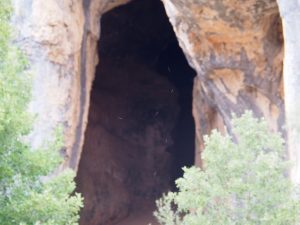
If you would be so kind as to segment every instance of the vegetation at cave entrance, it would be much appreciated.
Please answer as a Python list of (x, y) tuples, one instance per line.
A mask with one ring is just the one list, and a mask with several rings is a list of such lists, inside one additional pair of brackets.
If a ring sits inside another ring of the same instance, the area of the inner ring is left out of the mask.
[(42, 149), (32, 150), (23, 138), (30, 132), (33, 119), (26, 111), (31, 96), (30, 91), (30, 76), (25, 72), (27, 63), (25, 58), (19, 50), (11, 42), (13, 36), (13, 32), (9, 23), (12, 8), (9, 0), (0, 0), (0, 225), (14, 225), (18, 224), (27, 225), (39, 224), (48, 225), (56, 225), (77, 224), (79, 210), (82, 205), (82, 200), (79, 194), (71, 195), (75, 187), (73, 171), (66, 171), (52, 178), (46, 177), (58, 166), (61, 161), (59, 153), (61, 141), (58, 137), (55, 142)]
[(184, 168), (184, 176), (176, 181), (179, 192), (170, 192), (161, 199), (157, 201), (158, 208), (155, 215), (160, 223), (166, 225), (213, 225), (217, 224), (228, 225), (286, 225), (299, 224), (300, 220), (300, 208), (299, 195), (285, 174), (289, 165), (284, 159), (283, 139), (277, 134), (271, 133), (268, 129), (267, 123), (262, 119), (257, 119), (252, 117), (252, 113), (247, 112), (239, 118), (235, 117), (232, 122), (233, 126), (233, 131), (238, 141), (236, 144), (231, 136), (222, 136), (218, 131), (213, 131), (211, 135), (205, 137), (205, 149), (202, 157), (205, 164), (204, 170), (194, 167), (188, 168)]

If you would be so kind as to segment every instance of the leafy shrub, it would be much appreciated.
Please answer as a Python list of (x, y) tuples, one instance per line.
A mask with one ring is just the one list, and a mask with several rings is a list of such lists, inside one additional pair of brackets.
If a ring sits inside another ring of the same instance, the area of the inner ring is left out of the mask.
[(237, 143), (233, 142), (232, 137), (228, 136), (222, 136), (218, 131), (213, 131), (211, 135), (205, 137), (205, 149), (202, 157), (205, 164), (205, 170), (194, 167), (188, 168), (184, 168), (184, 175), (176, 181), (179, 192), (170, 192), (157, 201), (158, 208), (155, 215), (159, 222), (166, 225), (259, 225), (284, 225), (299, 224), (300, 208), (299, 201), (294, 188), (288, 179), (285, 175), (289, 164), (284, 160), (284, 151), (282, 138), (277, 134), (269, 132), (266, 121), (253, 118), (251, 112), (246, 112), (242, 117), (232, 119), (233, 131), (238, 140)]
[(70, 195), (74, 190), (75, 186), (73, 179), (75, 174), (70, 171), (66, 171), (59, 175), (52, 178), (45, 178), (58, 166), (61, 161), (59, 150), (62, 142), (58, 139), (52, 144), (45, 149), (33, 150), (23, 140), (24, 135), (26, 135), (31, 131), (32, 118), (26, 111), (31, 96), (30, 91), (30, 76), (25, 71), (27, 63), (25, 58), (21, 53), (10, 41), (12, 38), (12, 30), (9, 23), (10, 15), (12, 9), (9, 0), (0, 0), (0, 225), (33, 224), (58, 225), (77, 224), (79, 210), (82, 205), (82, 200), (80, 194)]

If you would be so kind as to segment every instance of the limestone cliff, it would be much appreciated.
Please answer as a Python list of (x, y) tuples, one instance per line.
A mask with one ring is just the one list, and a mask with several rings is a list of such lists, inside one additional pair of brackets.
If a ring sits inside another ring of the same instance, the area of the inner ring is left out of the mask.
[[(76, 170), (81, 162), (76, 182), (86, 198), (86, 207), (83, 211), (81, 224), (105, 224), (117, 221), (128, 214), (132, 208), (132, 202), (137, 202), (141, 199), (153, 199), (170, 187), (168, 181), (174, 179), (180, 175), (178, 171), (167, 173), (177, 159), (177, 171), (183, 165), (191, 164), (202, 165), (201, 154), (203, 147), (203, 135), (208, 134), (215, 128), (231, 133), (230, 121), (232, 113), (241, 114), (247, 109), (252, 110), (256, 116), (264, 116), (273, 130), (279, 130), (284, 133), (284, 98), (282, 69), (283, 55), (283, 40), (281, 20), (276, 0), (137, 0), (133, 1), (127, 0), (13, 0), (15, 9), (12, 21), (16, 28), (16, 43), (27, 53), (30, 63), (29, 71), (33, 74), (33, 97), (29, 110), (37, 115), (30, 138), (33, 146), (37, 147), (47, 140), (57, 126), (63, 126), (65, 142), (63, 151), (65, 159), (62, 168), (70, 167)], [(110, 10), (126, 3), (133, 5), (130, 9), (115, 11)], [(181, 151), (174, 150), (172, 146), (176, 141)], [(178, 42), (190, 66), (189, 67), (179, 47)], [(106, 27), (102, 27), (100, 22), (105, 20)], [(181, 78), (190, 75), (184, 82)], [(188, 126), (193, 127), (188, 131), (184, 130)], [(178, 131), (174, 132), (173, 127), (177, 127)], [(171, 157), (178, 158), (170, 162)]]
[(94, 75), (95, 68), (98, 62), (96, 50), (96, 45), (100, 35), (99, 24), (101, 15), (108, 10), (118, 5), (128, 2), (128, 0), (110, 1), (96, 1), (68, 0), (64, 1), (54, 0), (41, 1), (37, 0), (13, 0), (14, 8), (13, 22), (17, 32), (17, 36), (16, 41), (21, 48), (28, 55), (30, 63), (30, 71), (33, 75), (33, 99), (30, 105), (30, 111), (37, 115), (34, 126), (34, 130), (31, 135), (31, 141), (34, 147), (39, 147), (53, 134), (53, 130), (59, 126), (63, 125), (65, 141), (64, 149), (65, 155), (65, 166), (76, 169), (79, 161), (87, 119), (88, 112), (90, 91)]
[(300, 183), (300, 166), (299, 162), (300, 158), (300, 148), (299, 135), (300, 121), (298, 117), (300, 108), (299, 101), (299, 91), (298, 91), (300, 72), (299, 68), (300, 64), (300, 59), (298, 56), (300, 45), (300, 23), (298, 22), (300, 17), (300, 2), (296, 0), (286, 1), (278, 0), (284, 31), (284, 47), (285, 51), (284, 64), (284, 86), (286, 91), (284, 96), (285, 102), (286, 125), (287, 129), (287, 142), (288, 148), (289, 158), (294, 161), (293, 166), (290, 172), (290, 176), (291, 180), (295, 183)]
[[(202, 135), (209, 133), (212, 128), (218, 128), (223, 129), (224, 124), (231, 133), (229, 121), (232, 113), (240, 114), (246, 109), (252, 109), (257, 116), (264, 116), (269, 122), (272, 129), (281, 131), (284, 118), (284, 110), (282, 75), (282, 58), (283, 46), (281, 22), (277, 5), (275, 0), (248, 0), (242, 3), (235, 0), (201, 0), (197, 1), (187, 0), (163, 0), (165, 8), (181, 46), (190, 64), (198, 72), (194, 84), (193, 113), (196, 124), (196, 140), (198, 154), (203, 147)], [(14, 0), (15, 12), (13, 22), (18, 29), (17, 42), (29, 56), (31, 65), (30, 69), (34, 77), (33, 100), (29, 109), (38, 115), (31, 138), (34, 146), (39, 146), (58, 124), (62, 124), (64, 128), (65, 140), (65, 166), (77, 168), (81, 152), (87, 120), (91, 87), (98, 59), (96, 49), (97, 41), (100, 36), (100, 18), (106, 11), (129, 1), (97, 0), (82, 1), (78, 0), (49, 0), (45, 1), (33, 0)], [(199, 157), (196, 164), (202, 164)]]
[[(165, 7), (180, 43), (192, 67), (196, 68), (197, 76), (194, 86), (194, 114), (196, 126), (198, 153), (202, 150), (202, 135), (209, 133), (212, 128), (222, 129), (224, 124), (231, 133), (230, 119), (232, 113), (241, 114), (245, 109), (250, 109), (258, 116), (263, 116), (269, 121), (270, 127), (274, 130), (281, 130), (284, 122), (284, 115), (282, 73), (282, 58), (283, 46), (281, 21), (275, 0), (249, 0), (244, 2), (232, 0), (193, 1), (189, 0), (163, 0)], [(199, 157), (196, 162), (200, 163)]]

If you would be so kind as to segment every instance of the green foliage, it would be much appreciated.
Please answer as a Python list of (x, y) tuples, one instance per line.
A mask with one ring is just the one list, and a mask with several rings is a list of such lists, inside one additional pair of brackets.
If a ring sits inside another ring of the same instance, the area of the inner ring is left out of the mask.
[(66, 171), (50, 179), (47, 175), (53, 172), (61, 161), (59, 151), (62, 142), (57, 137), (55, 142), (44, 149), (32, 150), (29, 145), (24, 142), (24, 136), (30, 132), (32, 122), (32, 118), (26, 111), (31, 96), (30, 89), (30, 76), (25, 72), (27, 63), (24, 57), (18, 49), (11, 43), (12, 33), (9, 22), (11, 7), (9, 0), (0, 0), (0, 225), (9, 225), (24, 224), (28, 225), (39, 224), (56, 225), (77, 224), (79, 210), (82, 205), (82, 200), (79, 194), (71, 195), (75, 188), (74, 179), (74, 173), (70, 171)]
[(155, 215), (161, 224), (170, 225), (214, 225), (218, 224), (225, 225), (284, 225), (299, 224), (300, 220), (299, 216), (300, 208), (299, 199), (295, 193), (295, 189), (285, 175), (289, 164), (284, 159), (283, 139), (277, 134), (269, 132), (266, 121), (253, 118), (251, 112), (246, 112), (242, 117), (232, 119), (233, 131), (239, 141), (235, 144), (230, 136), (222, 136), (218, 131), (213, 131), (209, 137), (205, 137), (205, 149), (203, 153), (203, 160), (205, 164), (205, 170), (196, 167), (188, 168), (184, 168), (184, 176), (175, 181), (179, 191), (175, 193), (170, 192), (161, 199), (157, 201), (158, 208)]

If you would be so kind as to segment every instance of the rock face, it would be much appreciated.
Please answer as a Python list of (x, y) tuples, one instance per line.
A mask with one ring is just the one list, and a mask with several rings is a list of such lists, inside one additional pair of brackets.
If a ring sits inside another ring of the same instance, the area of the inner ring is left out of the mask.
[(17, 42), (28, 56), (30, 63), (30, 72), (33, 76), (33, 99), (30, 105), (30, 111), (38, 115), (34, 125), (34, 130), (31, 136), (31, 141), (34, 147), (39, 147), (53, 134), (53, 130), (60, 125), (64, 125), (65, 143), (65, 149), (69, 152), (74, 144), (76, 139), (76, 128), (79, 123), (79, 113), (81, 106), (79, 101), (82, 91), (82, 85), (80, 77), (81, 71), (81, 46), (83, 41), (84, 25), (85, 21), (84, 16), (84, 10), (80, 1), (65, 1), (62, 3), (52, 0), (48, 1), (14, 0), (15, 12), (13, 22), (18, 30)]
[[(256, 116), (264, 116), (270, 124), (270, 129), (284, 131), (282, 127), (284, 120), (284, 96), (282, 76), (283, 44), (281, 21), (275, 0), (248, 0), (243, 2), (235, 0), (162, 0), (167, 14), (175, 32), (180, 45), (191, 67), (195, 69), (197, 75), (194, 80), (193, 97), (193, 112), (196, 128), (196, 154), (195, 164), (201, 166), (201, 152), (203, 148), (203, 134), (209, 134), (212, 129), (217, 128), (224, 132), (231, 133), (230, 121), (232, 113), (241, 114), (247, 109), (252, 110)], [(64, 130), (65, 143), (63, 151), (65, 158), (62, 168), (69, 167), (77, 170), (80, 161), (88, 119), (91, 91), (98, 61), (97, 42), (101, 36), (100, 20), (104, 14), (115, 7), (129, 2), (129, 0), (49, 0), (45, 1), (35, 0), (13, 0), (15, 8), (13, 20), (17, 30), (16, 41), (28, 55), (30, 63), (30, 71), (33, 75), (33, 98), (29, 110), (38, 115), (30, 138), (34, 147), (39, 147), (47, 140), (55, 128), (62, 125)], [(114, 196), (106, 201), (115, 201), (110, 206), (109, 216), (102, 221), (112, 220), (115, 215), (126, 215), (126, 208), (119, 205), (128, 205), (136, 190), (120, 188), (119, 184), (129, 178), (130, 168), (120, 171), (120, 167), (112, 173), (114, 166), (132, 160), (132, 168), (144, 170), (146, 174), (151, 174), (153, 170), (144, 167), (143, 162), (147, 162), (146, 152), (155, 152), (162, 157), (152, 162), (162, 173), (169, 165), (163, 163), (168, 157), (165, 151), (168, 145), (153, 146), (155, 140), (159, 142), (164, 136), (156, 130), (169, 132), (174, 125), (166, 120), (176, 120), (176, 110), (169, 112), (168, 118), (154, 125), (144, 127), (142, 133), (148, 134), (143, 139), (140, 135), (136, 140), (134, 133), (126, 132), (134, 126), (141, 126), (143, 114), (139, 114), (148, 110), (152, 100), (163, 101), (173, 106), (175, 100), (169, 96), (160, 99), (155, 95), (150, 95), (144, 106), (140, 97), (157, 82), (151, 79), (158, 71), (146, 71), (140, 56), (122, 61), (122, 68), (115, 57), (103, 59), (103, 65), (110, 65), (116, 74), (121, 74), (120, 67), (136, 76), (140, 73), (145, 75), (144, 80), (150, 87), (145, 86), (140, 77), (128, 92), (124, 89), (113, 90), (114, 82), (118, 82), (125, 86), (129, 80), (117, 80), (108, 78), (105, 85), (99, 77), (94, 86), (101, 86), (110, 93), (110, 97), (105, 97), (107, 93), (100, 91), (92, 94), (97, 97), (92, 102), (89, 119), (92, 126), (88, 128), (86, 134), (90, 137), (85, 144), (84, 150), (97, 146), (107, 146), (108, 151), (91, 152), (81, 158), (91, 164), (79, 171), (78, 182), (95, 183), (95, 186), (80, 187), (95, 197), (99, 191), (104, 191), (100, 196), (105, 195), (105, 190), (115, 189), (122, 197)], [(111, 124), (110, 129), (106, 129), (105, 120), (99, 120), (98, 115), (107, 118), (114, 116), (115, 111), (124, 110), (126, 101), (121, 99), (127, 94), (134, 97), (126, 103), (130, 105), (135, 100), (140, 103), (131, 108), (141, 107), (137, 114), (128, 119), (136, 118), (139, 122), (123, 125), (123, 114)], [(108, 55), (114, 54), (115, 48), (123, 52), (122, 59), (126, 58), (129, 51), (142, 51), (146, 55), (155, 51), (154, 47), (142, 49), (131, 49), (112, 41), (108, 43)], [(145, 154), (139, 158), (129, 157), (130, 144), (144, 148)], [(153, 184), (141, 179), (137, 185), (143, 190), (153, 190)], [(124, 23), (122, 27), (117, 27), (114, 32), (118, 33), (124, 30), (135, 32), (131, 23)], [(149, 42), (164, 32), (160, 30), (142, 37)], [(86, 206), (101, 211), (105, 206), (88, 202)], [(172, 89), (172, 85), (165, 79), (158, 83), (165, 89)], [(137, 22), (142, 17), (143, 11), (133, 10)], [(142, 0), (147, 13), (152, 12), (147, 0)], [(136, 91), (135, 84), (141, 84), (143, 90)], [(114, 140), (126, 138), (126, 145)], [(120, 156), (120, 148), (125, 148), (125, 155)], [(153, 25), (156, 20), (157, 14), (153, 12)], [(104, 181), (111, 180), (107, 186), (103, 186)], [(93, 198), (88, 197), (86, 201), (97, 201)], [(130, 39), (128, 40), (139, 43), (140, 40)], [(110, 104), (119, 100), (120, 104)], [(141, 28), (139, 36), (145, 31)], [(154, 68), (156, 60), (152, 58)], [(117, 145), (105, 145), (109, 142)], [(161, 40), (168, 39), (162, 35)], [(99, 162), (92, 161), (97, 157)], [(137, 62), (139, 66), (132, 68)], [(122, 127), (118, 131), (117, 124)], [(95, 214), (94, 221), (98, 222)]]
[[(212, 128), (221, 128), (224, 123), (230, 133), (230, 126), (229, 122), (232, 112), (240, 113), (247, 109), (253, 110), (256, 115), (263, 116), (270, 122), (270, 126), (274, 129), (280, 129), (284, 119), (283, 104), (282, 71), (282, 39), (281, 22), (275, 0), (250, 0), (242, 4), (237, 1), (231, 0), (217, 1), (199, 1), (163, 0), (164, 5), (182, 48), (191, 66), (196, 70), (198, 75), (195, 80), (194, 97), (194, 115), (197, 126), (197, 140), (198, 152), (202, 147), (202, 135), (209, 133)], [(99, 19), (103, 13), (116, 6), (129, 1), (121, 1), (99, 0), (81, 2), (69, 0), (62, 2), (55, 0), (50, 0), (46, 2), (23, 0), (14, 0), (15, 9), (14, 22), (19, 32), (17, 41), (28, 54), (31, 62), (31, 70), (34, 76), (33, 100), (30, 109), (38, 115), (32, 137), (33, 143), (36, 147), (41, 144), (57, 124), (63, 124), (65, 131), (66, 166), (77, 168), (80, 156), (87, 119), (90, 91), (96, 66), (98, 61), (96, 49), (96, 44), (100, 34), (99, 25)]]
[(65, 156), (65, 162), (63, 167), (70, 167), (76, 169), (79, 162), (87, 119), (91, 86), (94, 78), (95, 68), (98, 62), (96, 46), (100, 35), (99, 24), (101, 15), (108, 10), (116, 6), (128, 2), (128, 0), (107, 1), (73, 0), (60, 1), (56, 0), (38, 1), (40, 0), (13, 0), (15, 12), (12, 19), (17, 31), (16, 41), (28, 56), (30, 63), (30, 71), (33, 75), (33, 99), (29, 109), (37, 116), (32, 134), (30, 139), (33, 146), (37, 148), (47, 142), (57, 127), (63, 126), (64, 130), (65, 143), (63, 151)]
[(290, 172), (290, 177), (293, 182), (299, 184), (300, 182), (300, 166), (299, 162), (300, 158), (300, 151), (299, 132), (300, 122), (298, 118), (300, 106), (298, 100), (300, 95), (299, 94), (298, 88), (300, 80), (299, 77), (300, 70), (299, 69), (300, 63), (300, 59), (298, 56), (300, 45), (300, 23), (298, 22), (300, 17), (300, 2), (296, 0), (288, 1), (278, 0), (278, 2), (283, 23), (284, 32), (284, 47), (285, 51), (284, 64), (284, 86), (286, 91), (285, 94), (285, 111), (286, 115), (287, 139), (288, 150), (289, 154), (289, 158), (294, 161), (293, 166)]
[[(202, 147), (202, 135), (209, 133), (212, 128), (222, 129), (224, 124), (231, 133), (230, 119), (232, 113), (241, 114), (245, 109), (250, 109), (258, 116), (264, 116), (268, 121), (272, 129), (281, 131), (284, 120), (284, 109), (282, 75), (282, 58), (283, 46), (281, 21), (275, 0), (250, 0), (243, 2), (232, 0), (214, 0), (210, 1), (202, 0), (198, 1), (186, 0), (163, 0), (168, 15), (176, 33), (181, 46), (185, 53), (192, 67), (196, 70), (198, 75), (194, 85), (194, 114), (197, 130), (197, 137), (198, 157)], [(196, 163), (201, 164), (199, 157)]]

